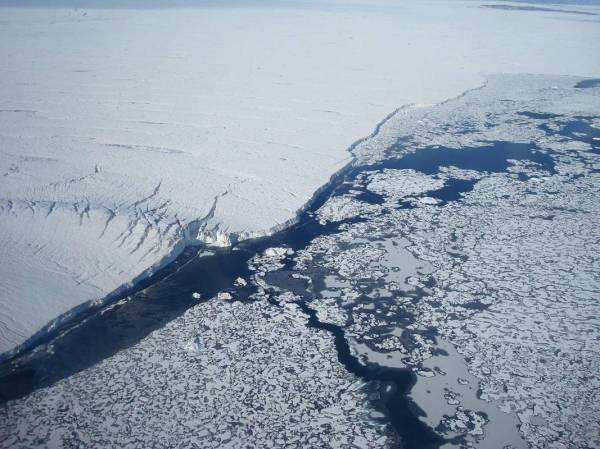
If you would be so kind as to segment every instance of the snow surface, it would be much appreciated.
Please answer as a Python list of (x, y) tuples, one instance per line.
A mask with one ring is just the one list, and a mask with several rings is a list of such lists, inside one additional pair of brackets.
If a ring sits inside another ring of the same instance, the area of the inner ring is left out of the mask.
[(16, 348), (55, 318), (113, 296), (168, 263), (189, 243), (228, 244), (236, 240), (270, 233), (290, 223), (319, 187), (351, 160), (347, 149), (398, 106), (414, 103), (435, 104), (482, 84), (484, 72), (513, 72), (600, 75), (600, 28), (595, 16), (482, 8), (473, 2), (393, 2), (351, 3), (288, 4), (283, 8), (262, 6), (140, 10), (1, 9), (0, 42), (0, 340), (0, 353)]

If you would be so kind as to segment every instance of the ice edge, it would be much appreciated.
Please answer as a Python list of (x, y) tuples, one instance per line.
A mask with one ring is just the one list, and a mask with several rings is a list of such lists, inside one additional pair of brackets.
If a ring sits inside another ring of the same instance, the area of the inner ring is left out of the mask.
[[(413, 102), (397, 108), (385, 116), (381, 121), (376, 124), (372, 133), (357, 140), (350, 145), (347, 150), (351, 157), (350, 161), (331, 175), (328, 181), (318, 188), (307, 202), (297, 210), (293, 217), (264, 231), (252, 232), (230, 233), (221, 230), (218, 223), (211, 229), (206, 229), (206, 223), (213, 215), (219, 198), (227, 193), (226, 191), (216, 196), (210, 211), (205, 217), (191, 222), (185, 226), (182, 237), (174, 246), (171, 253), (152, 266), (142, 272), (132, 280), (123, 284), (102, 298), (95, 298), (80, 304), (54, 319), (47, 324), (22, 343), (10, 350), (0, 354), (0, 363), (19, 356), (33, 348), (54, 331), (73, 320), (82, 313), (95, 309), (99, 309), (106, 305), (117, 301), (133, 293), (138, 284), (149, 279), (158, 272), (165, 268), (182, 254), (186, 248), (203, 246), (207, 248), (214, 247), (228, 247), (242, 241), (267, 237), (283, 230), (297, 223), (301, 215), (313, 205), (321, 193), (329, 187), (355, 165), (357, 158), (355, 151), (358, 146), (376, 137), (384, 125), (401, 111), (417, 106)], [(465, 91), (457, 96), (436, 104), (443, 104), (463, 96), (474, 90), (484, 87), (487, 80), (482, 85)]]

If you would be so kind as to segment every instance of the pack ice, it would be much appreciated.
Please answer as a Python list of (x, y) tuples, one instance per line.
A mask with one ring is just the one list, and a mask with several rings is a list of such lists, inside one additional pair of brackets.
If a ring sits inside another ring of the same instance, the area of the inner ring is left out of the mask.
[(384, 117), (402, 105), (438, 103), (482, 84), (484, 72), (573, 74), (592, 77), (600, 75), (598, 16), (539, 11), (482, 8), (474, 2), (413, 2), (342, 3), (338, 2), (237, 7), (225, 3), (211, 7), (148, 10), (0, 8), (0, 353), (8, 354), (89, 304), (110, 299), (175, 258), (187, 244), (228, 245), (240, 239), (269, 234), (291, 223), (312, 195), (351, 160), (351, 144), (369, 134)]

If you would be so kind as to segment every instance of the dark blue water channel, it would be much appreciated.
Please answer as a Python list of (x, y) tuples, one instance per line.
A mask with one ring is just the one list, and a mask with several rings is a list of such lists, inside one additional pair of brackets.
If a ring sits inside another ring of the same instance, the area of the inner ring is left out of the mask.
[(591, 88), (600, 87), (600, 79), (585, 79), (587, 80), (578, 81), (580, 82), (576, 83), (575, 88)]
[[(250, 277), (247, 261), (270, 246), (287, 246), (296, 250), (305, 248), (315, 237), (338, 232), (341, 223), (320, 224), (313, 215), (330, 197), (347, 193), (351, 190), (360, 190), (355, 181), (363, 171), (391, 169), (412, 169), (431, 175), (436, 175), (441, 167), (450, 166), (487, 173), (505, 171), (509, 164), (509, 159), (526, 160), (537, 163), (550, 173), (554, 173), (554, 164), (551, 156), (530, 144), (516, 144), (508, 142), (489, 142), (483, 147), (456, 149), (437, 147), (429, 147), (401, 156), (401, 143), (390, 148), (385, 161), (365, 166), (352, 166), (338, 176), (315, 199), (308, 209), (300, 215), (298, 224), (270, 237), (241, 243), (232, 248), (214, 250), (214, 255), (199, 257), (190, 249), (173, 264), (125, 296), (126, 300), (83, 313), (74, 320), (49, 334), (38, 342), (37, 346), (0, 365), (0, 403), (20, 397), (87, 368), (125, 348), (132, 346), (150, 333), (182, 314), (189, 308), (198, 303), (192, 296), (192, 292), (199, 292), (203, 298), (210, 298), (220, 291), (229, 290), (237, 300), (246, 301), (256, 287), (232, 288), (236, 277)], [(342, 327), (320, 322), (310, 304), (311, 298), (307, 290), (299, 289), (304, 295), (300, 305), (309, 318), (306, 326), (327, 330), (332, 336), (340, 362), (350, 372), (361, 378), (381, 385), (383, 408), (405, 448), (437, 448), (446, 441), (418, 419), (419, 412), (407, 398), (407, 394), (416, 381), (414, 373), (408, 370), (386, 368), (374, 365), (363, 365), (352, 355)], [(443, 187), (427, 193), (445, 202), (460, 200), (464, 193), (475, 188), (476, 180), (449, 179)], [(362, 192), (355, 195), (359, 200), (380, 205), (385, 199), (363, 187)], [(398, 207), (413, 207), (399, 203)]]
[(579, 116), (574, 119), (563, 122), (558, 130), (556, 130), (550, 127), (545, 123), (540, 124), (539, 128), (549, 135), (555, 135), (562, 136), (565, 141), (578, 141), (583, 143), (589, 145), (590, 149), (588, 151), (596, 154), (600, 154), (600, 129), (592, 126), (592, 121), (595, 117)]

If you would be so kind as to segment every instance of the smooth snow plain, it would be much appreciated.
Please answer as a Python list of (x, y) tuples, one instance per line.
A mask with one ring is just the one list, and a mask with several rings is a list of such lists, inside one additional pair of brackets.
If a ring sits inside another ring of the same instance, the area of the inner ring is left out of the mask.
[(315, 192), (351, 160), (348, 147), (371, 132), (378, 122), (404, 104), (436, 104), (481, 84), (487, 72), (571, 74), (594, 77), (600, 74), (598, 16), (481, 8), (477, 2), (411, 2), (400, 3), (295, 3), (284, 6), (208, 7), (145, 10), (1, 8), (0, 27), (0, 280), (0, 353), (11, 354), (35, 334), (40, 335), (75, 310), (108, 300), (171, 261), (189, 244), (227, 245), (241, 239), (269, 234), (291, 223)]

